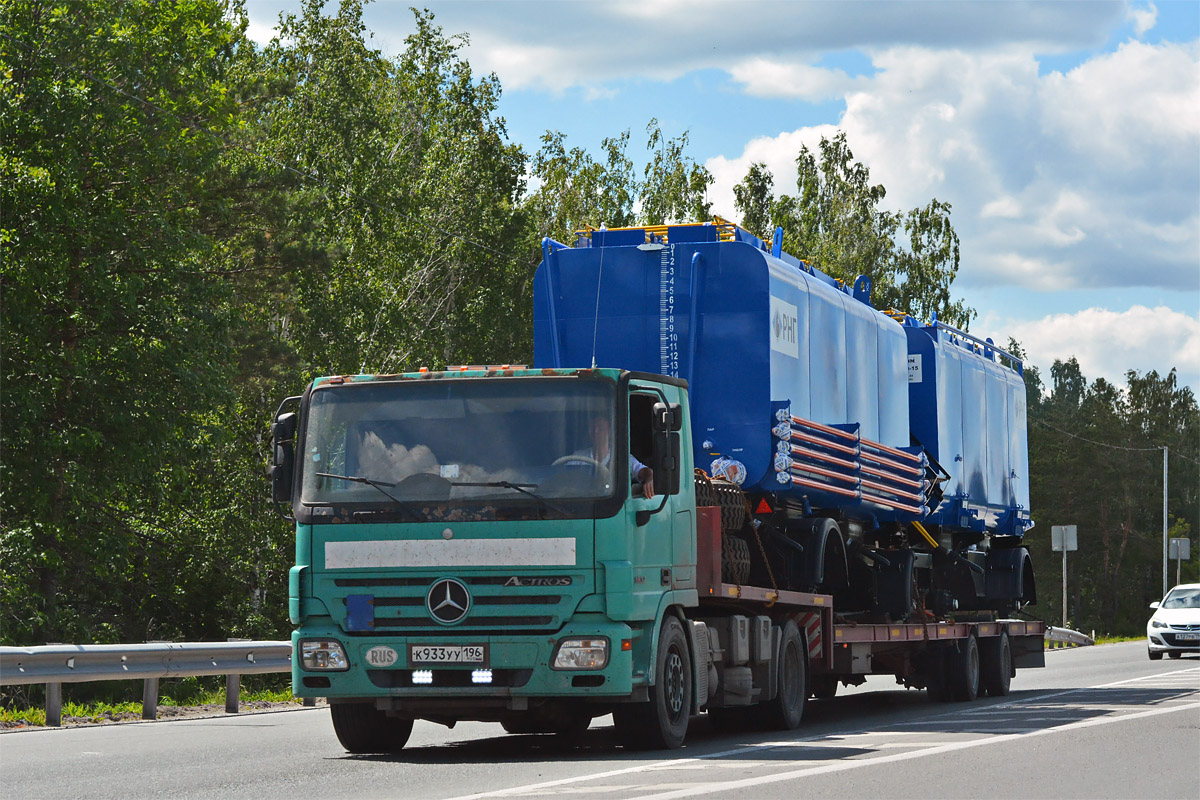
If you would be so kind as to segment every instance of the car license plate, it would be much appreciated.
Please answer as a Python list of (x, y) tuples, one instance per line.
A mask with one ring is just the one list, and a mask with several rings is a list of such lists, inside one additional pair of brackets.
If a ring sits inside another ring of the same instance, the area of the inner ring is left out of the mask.
[(1200, 641), (1200, 632), (1187, 632), (1185, 633), (1176, 633), (1176, 640), (1189, 641)]
[(423, 664), (456, 664), (487, 665), (487, 645), (410, 645), (410, 664), (414, 665)]

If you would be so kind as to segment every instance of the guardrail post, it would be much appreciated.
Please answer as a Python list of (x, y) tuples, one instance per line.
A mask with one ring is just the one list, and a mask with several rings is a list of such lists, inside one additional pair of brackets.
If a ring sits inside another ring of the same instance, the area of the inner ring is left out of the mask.
[(236, 674), (226, 674), (226, 694), (225, 713), (235, 714), (239, 712), (240, 679), (240, 675)]
[[(239, 713), (240, 699), (240, 675), (235, 673), (226, 675), (226, 693), (225, 712), (231, 714)], [(242, 642), (251, 640), (243, 638), (227, 638), (227, 642)]]
[(62, 691), (62, 683), (47, 683), (45, 686), (45, 704), (46, 726), (58, 727), (61, 726)]
[(157, 717), (158, 692), (159, 678), (146, 678), (143, 683), (142, 712), (142, 720), (155, 720)]

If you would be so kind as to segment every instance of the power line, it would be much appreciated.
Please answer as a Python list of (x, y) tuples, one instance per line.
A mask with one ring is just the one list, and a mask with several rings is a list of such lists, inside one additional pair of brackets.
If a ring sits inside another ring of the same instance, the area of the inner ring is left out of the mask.
[[(1112, 449), (1135, 452), (1150, 452), (1163, 450), (1165, 446), (1141, 447), (1142, 448), (1114, 445), (1085, 438), (1053, 426), (1039, 419), (1035, 419), (1031, 421), (1049, 429), (1078, 440), (1091, 444)], [(1200, 466), (1200, 463), (1170, 448), (1166, 448), (1170, 454)]]

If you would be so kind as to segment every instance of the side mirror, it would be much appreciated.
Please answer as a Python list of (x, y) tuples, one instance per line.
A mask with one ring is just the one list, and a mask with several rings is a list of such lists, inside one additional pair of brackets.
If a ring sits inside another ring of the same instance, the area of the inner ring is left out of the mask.
[(653, 468), (655, 476), (655, 486), (663, 495), (674, 495), (680, 492), (680, 463), (681, 455), (680, 434), (672, 431), (659, 431), (654, 434), (653, 443)]
[(294, 448), (294, 439), (297, 426), (297, 414), (291, 412), (278, 415), (272, 427), (272, 464), (270, 470), (273, 501), (277, 503), (290, 504), (292, 500), (292, 487), (295, 463)]
[(1149, 604), (1149, 609), (1159, 609), (1161, 604), (1160, 601), (1155, 601)]
[(655, 431), (680, 431), (682, 427), (682, 408), (680, 403), (666, 403), (660, 402), (653, 405), (653, 419), (652, 426)]

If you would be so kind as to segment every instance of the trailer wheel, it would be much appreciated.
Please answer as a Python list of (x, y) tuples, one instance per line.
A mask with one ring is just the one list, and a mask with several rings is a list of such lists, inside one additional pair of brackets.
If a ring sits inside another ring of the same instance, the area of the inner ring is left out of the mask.
[(659, 636), (656, 669), (656, 684), (649, 689), (649, 702), (623, 705), (613, 711), (619, 740), (627, 747), (639, 749), (675, 749), (682, 745), (687, 733), (692, 701), (692, 685), (691, 660), (684, 631), (677, 617), (670, 616), (665, 619)]
[(347, 752), (354, 754), (370, 754), (399, 752), (410, 738), (414, 720), (390, 717), (384, 712), (377, 709), (370, 703), (331, 703), (330, 708), (333, 725), (337, 738)]
[(998, 637), (985, 639), (980, 645), (981, 664), (980, 687), (987, 695), (995, 697), (1008, 696), (1010, 689), (1010, 684), (1013, 673), (1011, 645), (1006, 631), (1002, 631)]
[(778, 655), (778, 690), (776, 697), (764, 704), (765, 720), (770, 728), (778, 730), (792, 730), (798, 727), (802, 719), (808, 695), (807, 682), (807, 649), (794, 621), (788, 620), (782, 630)]
[(978, 642), (973, 632), (966, 639), (961, 641), (957, 650), (950, 651), (948, 658), (948, 687), (951, 699), (962, 702), (975, 700), (978, 696), (980, 683), (980, 656)]

